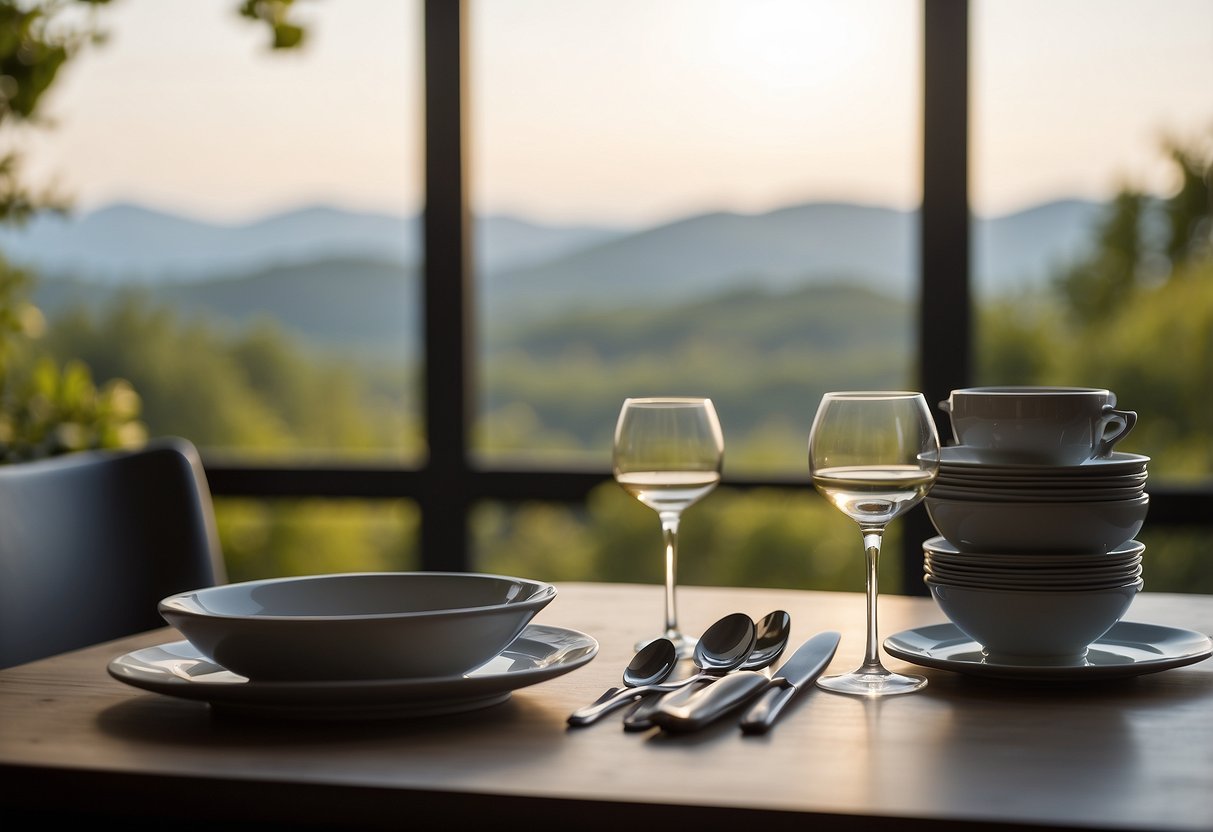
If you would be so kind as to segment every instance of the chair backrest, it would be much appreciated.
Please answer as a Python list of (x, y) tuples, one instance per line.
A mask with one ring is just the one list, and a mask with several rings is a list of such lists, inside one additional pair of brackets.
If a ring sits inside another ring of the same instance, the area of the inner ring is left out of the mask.
[(157, 601), (173, 593), (226, 582), (226, 573), (215, 523), (210, 493), (196, 448), (187, 440), (171, 437), (151, 441), (139, 450), (79, 452), (32, 462), (0, 465), (0, 668), (6, 667), (166, 625), (157, 610)]

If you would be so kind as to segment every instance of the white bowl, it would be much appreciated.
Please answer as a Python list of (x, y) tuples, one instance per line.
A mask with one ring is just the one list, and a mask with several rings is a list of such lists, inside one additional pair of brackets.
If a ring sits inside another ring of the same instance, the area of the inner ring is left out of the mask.
[(1025, 552), (1079, 553), (1110, 552), (1135, 537), (1142, 527), (1148, 510), (1149, 494), (1130, 500), (1110, 500), (1039, 503), (941, 499), (928, 493), (924, 501), (927, 512), (937, 532), (961, 551), (1008, 553)]
[(221, 585), (172, 595), (159, 602), (159, 613), (207, 658), (238, 674), (257, 680), (339, 680), (453, 676), (469, 671), (499, 654), (556, 595), (555, 586), (535, 580), (477, 573), (409, 572), (364, 572), (279, 578)]
[(1085, 655), (1088, 647), (1122, 618), (1143, 586), (1142, 579), (1121, 586), (1096, 590), (1019, 590), (963, 587), (943, 584), (927, 578), (925, 582), (940, 609), (962, 631), (981, 645), (988, 658), (1001, 663), (1036, 664), (1069, 663)]

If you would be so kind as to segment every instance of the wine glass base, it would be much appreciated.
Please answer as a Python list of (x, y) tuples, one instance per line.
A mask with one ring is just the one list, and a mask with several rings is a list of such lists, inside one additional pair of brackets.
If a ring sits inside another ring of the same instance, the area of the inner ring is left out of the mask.
[(926, 677), (895, 673), (881, 668), (874, 670), (862, 667), (850, 673), (819, 678), (816, 683), (818, 687), (831, 692), (856, 696), (874, 697), (910, 693), (921, 689), (927, 685)]
[(688, 659), (693, 657), (694, 651), (699, 639), (683, 634), (667, 635), (652, 637), (640, 640), (634, 645), (634, 649), (638, 651), (656, 639), (664, 637), (667, 638), (674, 643), (677, 653), (678, 659)]

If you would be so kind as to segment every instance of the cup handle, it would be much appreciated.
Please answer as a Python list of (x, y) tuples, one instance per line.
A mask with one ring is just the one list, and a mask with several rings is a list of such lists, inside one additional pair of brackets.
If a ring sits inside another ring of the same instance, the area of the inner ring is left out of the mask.
[(944, 412), (950, 415), (952, 411), (952, 404), (950, 400), (945, 399), (938, 403), (938, 408)]
[(1099, 423), (1100, 437), (1097, 446), (1096, 458), (1107, 458), (1111, 456), (1114, 445), (1125, 437), (1133, 428), (1137, 420), (1137, 413), (1133, 411), (1113, 409), (1110, 405), (1105, 408), (1105, 412)]

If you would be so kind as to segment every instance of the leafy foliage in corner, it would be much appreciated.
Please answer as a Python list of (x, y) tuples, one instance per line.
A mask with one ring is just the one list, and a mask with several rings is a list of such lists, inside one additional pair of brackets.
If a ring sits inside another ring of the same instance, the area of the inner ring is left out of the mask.
[(1206, 261), (1213, 255), (1213, 134), (1203, 141), (1184, 144), (1177, 140), (1167, 140), (1162, 149), (1180, 183), (1172, 196), (1160, 201), (1149, 198), (1142, 189), (1124, 186), (1111, 203), (1097, 233), (1093, 253), (1058, 274), (1055, 286), (1073, 321), (1081, 326), (1093, 326), (1123, 309), (1132, 308), (1134, 298), (1183, 273), (1188, 266)]
[[(34, 276), (0, 258), (0, 465), (88, 449), (138, 446), (147, 440), (147, 429), (140, 420), (142, 400), (132, 385), (124, 378), (114, 378), (98, 386), (88, 365), (74, 357), (59, 363), (35, 345), (45, 326), (41, 312), (26, 296)], [(0, 130), (16, 125), (43, 126), (39, 106), (67, 63), (87, 46), (101, 44), (106, 38), (97, 21), (97, 10), (111, 0), (0, 0)], [(52, 190), (29, 186), (22, 172), (23, 155), (14, 149), (0, 155), (0, 224), (21, 225), (40, 212), (68, 212), (69, 200)], [(289, 19), (293, 0), (248, 0), (236, 9), (242, 16), (270, 25), (274, 50), (295, 47), (303, 42), (304, 29)], [(68, 12), (88, 7), (83, 18)]]
[(73, 358), (61, 364), (37, 349), (36, 339), (41, 335), (45, 325), (40, 311), (23, 296), (30, 281), (28, 274), (0, 260), (0, 464), (19, 462), (77, 451), (100, 448), (132, 447), (144, 443), (148, 433), (140, 420), (141, 400), (132, 386), (124, 379), (113, 379), (98, 388), (87, 365)]

